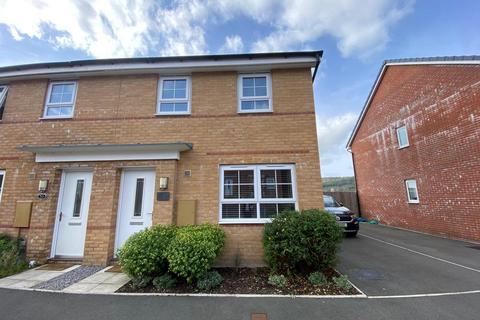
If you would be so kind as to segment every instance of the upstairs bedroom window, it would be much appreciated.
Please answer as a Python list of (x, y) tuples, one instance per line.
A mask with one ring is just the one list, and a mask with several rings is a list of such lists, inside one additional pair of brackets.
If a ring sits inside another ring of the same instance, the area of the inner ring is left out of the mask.
[(221, 166), (220, 205), (220, 223), (261, 223), (268, 222), (284, 210), (296, 210), (296, 193), (294, 165), (239, 165), (237, 166)]
[(399, 149), (404, 148), (409, 146), (409, 142), (408, 137), (407, 130), (406, 126), (404, 126), (397, 128), (397, 132), (398, 146)]
[(73, 117), (73, 114), (76, 96), (77, 83), (74, 81), (65, 81), (63, 82), (52, 82), (49, 84), (44, 114), (44, 118), (69, 118)]
[(272, 112), (271, 85), (271, 78), (270, 74), (251, 74), (249, 75), (245, 74), (243, 75), (239, 75), (238, 83), (239, 103), (238, 112), (242, 113), (259, 112)]
[(161, 77), (159, 84), (159, 96), (157, 110), (157, 115), (163, 115), (190, 114), (191, 106), (191, 83), (190, 77)]
[(1, 86), (0, 84), (0, 120), (4, 119), (3, 118), (3, 115), (4, 111), (6, 98), (8, 90), (8, 87), (6, 86)]

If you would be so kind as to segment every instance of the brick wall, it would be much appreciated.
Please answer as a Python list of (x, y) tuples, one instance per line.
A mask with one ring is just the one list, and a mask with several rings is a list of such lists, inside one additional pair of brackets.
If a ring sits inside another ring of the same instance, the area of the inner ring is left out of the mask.
[[(0, 150), (0, 169), (6, 169), (4, 191), (0, 206), (0, 232), (17, 234), (20, 230), (12, 227), (16, 200), (34, 200), (31, 227), (19, 232), (28, 238), (28, 257), (43, 260), (50, 255), (50, 251), (62, 169), (87, 167), (94, 171), (84, 257), (84, 263), (106, 265), (113, 255), (120, 175), (122, 166), (147, 166), (155, 168), (157, 177), (168, 176), (171, 201), (154, 203), (153, 223), (171, 223), (175, 221), (174, 200), (197, 200), (196, 223), (219, 221), (219, 166), (223, 164), (258, 163), (294, 163), (296, 167), (298, 201), (300, 208), (322, 207), (322, 192), (310, 69), (306, 69), (272, 70), (273, 113), (261, 114), (237, 114), (237, 74), (233, 72), (192, 73), (192, 114), (187, 116), (167, 116), (155, 117), (158, 77), (150, 75), (111, 77), (79, 77), (74, 118), (62, 120), (41, 120), (48, 83), (47, 79), (10, 82), (3, 120), (0, 124), (0, 136), (2, 143)], [(180, 161), (126, 161), (79, 163), (35, 163), (33, 154), (16, 150), (20, 145), (160, 143), (182, 141), (194, 143), (193, 151), (182, 152)], [(229, 225), (223, 227), (227, 233), (227, 244), (218, 264), (231, 265), (240, 260), (242, 265), (259, 265), (263, 263), (261, 238), (263, 225)], [(49, 197), (45, 200), (35, 199), (39, 178), (49, 179)], [(184, 170), (192, 170), (192, 177), (184, 176)], [(35, 173), (35, 177), (29, 180), (29, 173)]]
[[(362, 214), (370, 218), (378, 219), (383, 223), (444, 236), (480, 241), (480, 65), (418, 65), (414, 66), (388, 66), (352, 146), (357, 178), (358, 191)], [(420, 204), (408, 204), (404, 179), (417, 179)], [(410, 146), (399, 150), (395, 127), (407, 125)]]

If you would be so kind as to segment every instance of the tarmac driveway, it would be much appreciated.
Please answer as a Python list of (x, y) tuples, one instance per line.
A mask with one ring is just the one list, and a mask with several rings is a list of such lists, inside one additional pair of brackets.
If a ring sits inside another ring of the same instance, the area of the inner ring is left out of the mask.
[(349, 279), (368, 296), (416, 295), (423, 294), (451, 293), (480, 290), (480, 245), (459, 241), (440, 238), (413, 232), (376, 225), (361, 224), (358, 238), (349, 238), (345, 239), (342, 250), (340, 263), (338, 267), (339, 271), (348, 275)]

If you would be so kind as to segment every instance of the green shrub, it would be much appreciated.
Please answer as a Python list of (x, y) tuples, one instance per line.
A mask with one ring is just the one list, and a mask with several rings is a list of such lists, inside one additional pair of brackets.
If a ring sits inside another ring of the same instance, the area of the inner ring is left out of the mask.
[(281, 288), (285, 287), (287, 283), (287, 280), (285, 276), (283, 275), (270, 275), (268, 279), (268, 283), (274, 286)]
[(323, 285), (327, 284), (328, 281), (325, 275), (321, 272), (319, 272), (318, 271), (310, 274), (308, 278), (309, 282), (313, 285)]
[(204, 224), (205, 225), (183, 227), (178, 229), (175, 237), (172, 241), (167, 251), (167, 257), (170, 271), (186, 279), (190, 283), (195, 279), (197, 279), (204, 275), (211, 267), (223, 247), (225, 239), (225, 235), (222, 229), (218, 225)]
[(136, 277), (132, 278), (132, 284), (134, 288), (142, 288), (146, 287), (151, 283), (153, 278), (150, 276), (138, 276), (140, 277)]
[(156, 225), (150, 228), (132, 235), (118, 251), (118, 258), (123, 271), (132, 278), (154, 277), (166, 273), (168, 269), (166, 257), (166, 251), (175, 234), (176, 226)]
[(219, 286), (223, 280), (223, 277), (216, 271), (211, 271), (209, 272), (208, 272), (202, 276), (197, 280), (197, 288), (201, 290), (209, 291)]
[(348, 289), (347, 290), (352, 288), (352, 286), (347, 277), (348, 276), (342, 275), (341, 276), (335, 277), (334, 276), (333, 281), (337, 287), (344, 289)]
[(154, 286), (158, 289), (168, 289), (174, 287), (176, 284), (176, 278), (170, 274), (169, 273), (165, 273), (164, 275), (154, 278), (153, 283)]
[(293, 272), (308, 273), (314, 270), (329, 268), (333, 267), (336, 263), (336, 255), (340, 244), (343, 238), (343, 233), (341, 227), (337, 224), (336, 220), (332, 215), (325, 211), (317, 209), (304, 210), (300, 213), (295, 211), (290, 211), (282, 213), (269, 224), (265, 226), (263, 241), (266, 262), (275, 272)]
[(20, 242), (22, 239), (17, 239), (10, 237), (6, 235), (0, 234), (0, 278), (14, 274), (19, 272), (27, 268), (27, 264), (25, 260), (24, 250)]

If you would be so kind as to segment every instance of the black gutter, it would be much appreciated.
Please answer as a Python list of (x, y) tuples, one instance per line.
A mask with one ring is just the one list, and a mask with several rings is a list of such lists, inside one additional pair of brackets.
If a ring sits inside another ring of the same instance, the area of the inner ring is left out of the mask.
[(235, 60), (239, 59), (252, 60), (266, 58), (283, 58), (306, 57), (312, 57), (317, 59), (317, 67), (323, 52), (321, 49), (320, 51), (306, 51), (284, 52), (262, 53), (235, 54), (213, 55), (172, 56), (168, 57), (156, 57), (134, 58), (99, 59), (58, 62), (38, 63), (0, 67), (0, 72), (19, 71), (31, 69), (69, 67), (101, 65), (129, 64), (138, 63), (178, 62), (199, 61), (212, 60), (210, 61)]
[(323, 51), (318, 51), (318, 53), (315, 58), (316, 58), (316, 63), (314, 71), (312, 78), (312, 83), (314, 83), (315, 79), (318, 70), (319, 64), (320, 66), (321, 59), (323, 55)]

